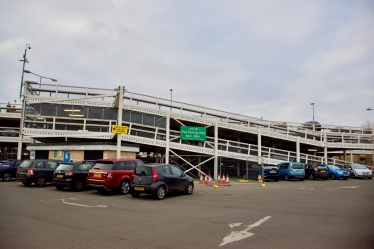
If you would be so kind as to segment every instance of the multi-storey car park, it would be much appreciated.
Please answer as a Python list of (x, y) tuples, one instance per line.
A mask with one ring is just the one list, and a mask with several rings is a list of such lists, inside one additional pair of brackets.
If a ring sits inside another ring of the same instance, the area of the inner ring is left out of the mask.
[[(120, 156), (122, 143), (140, 145), (140, 155), (150, 155), (159, 162), (176, 163), (196, 178), (201, 171), (205, 174), (211, 173), (213, 178), (217, 178), (218, 174), (228, 172), (233, 176), (243, 176), (248, 163), (263, 163), (275, 165), (284, 161), (294, 161), (306, 163), (328, 163), (340, 166), (353, 161), (352, 151), (371, 154), (367, 164), (370, 169), (373, 165), (372, 156), (374, 148), (373, 139), (373, 129), (322, 124), (317, 126), (291, 122), (270, 121), (167, 99), (129, 92), (122, 86), (112, 89), (71, 86), (48, 84), (24, 81), (22, 103), (13, 108), (7, 107), (5, 103), (1, 105), (0, 119), (1, 123), (0, 141), (2, 146), (16, 147), (17, 158), (27, 157), (30, 149), (37, 149), (36, 145), (63, 144), (67, 142), (74, 143), (115, 143), (117, 152)], [(180, 140), (180, 126), (206, 127), (206, 141)], [(127, 134), (112, 134), (113, 125), (129, 127)]]

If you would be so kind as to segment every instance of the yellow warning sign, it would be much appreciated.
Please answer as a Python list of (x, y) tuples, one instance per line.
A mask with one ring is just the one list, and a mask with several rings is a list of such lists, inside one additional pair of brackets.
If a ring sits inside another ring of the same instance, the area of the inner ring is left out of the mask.
[(128, 134), (128, 126), (122, 126), (116, 125), (112, 125), (112, 133), (121, 134)]

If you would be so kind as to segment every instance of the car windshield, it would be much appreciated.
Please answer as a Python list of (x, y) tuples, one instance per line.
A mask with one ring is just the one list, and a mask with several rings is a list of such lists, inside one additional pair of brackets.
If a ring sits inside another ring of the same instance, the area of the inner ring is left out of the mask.
[(357, 164), (353, 164), (350, 166), (354, 169), (368, 169), (363, 165)]
[(72, 171), (73, 167), (73, 165), (71, 164), (60, 164), (56, 170), (65, 171)]
[(328, 167), (320, 165), (316, 167), (319, 169), (326, 169)]
[(152, 168), (150, 167), (143, 166), (139, 166), (137, 167), (136, 167), (135, 171), (135, 175), (140, 176), (150, 176), (154, 175), (152, 173)]
[(32, 163), (31, 159), (30, 161), (28, 160), (24, 161), (23, 161), (19, 167), (22, 168), (28, 168)]
[(112, 167), (114, 163), (112, 162), (100, 162), (96, 163), (92, 169), (106, 170), (110, 170)]
[(334, 165), (330, 165), (329, 168), (332, 169), (342, 169), (339, 167)]
[(264, 166), (265, 169), (278, 169), (278, 167), (276, 166)]
[(294, 169), (303, 169), (303, 167), (304, 169), (303, 164), (299, 163), (294, 163), (296, 164), (292, 164)]

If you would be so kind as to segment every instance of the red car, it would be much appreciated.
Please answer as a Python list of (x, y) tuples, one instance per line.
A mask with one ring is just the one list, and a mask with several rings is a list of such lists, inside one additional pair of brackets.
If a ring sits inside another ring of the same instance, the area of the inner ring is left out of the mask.
[(144, 165), (144, 162), (140, 160), (131, 158), (124, 158), (120, 159), (101, 159), (97, 160), (93, 168), (89, 170), (87, 180), (87, 186), (91, 187), (97, 190), (98, 192), (103, 193), (109, 190), (118, 190), (120, 193), (125, 194), (129, 193), (131, 185), (133, 178), (134, 170), (136, 166)]

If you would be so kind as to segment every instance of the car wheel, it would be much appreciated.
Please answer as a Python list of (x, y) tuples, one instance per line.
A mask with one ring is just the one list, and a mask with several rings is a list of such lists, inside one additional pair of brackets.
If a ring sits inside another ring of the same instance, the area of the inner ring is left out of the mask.
[(134, 191), (130, 192), (131, 196), (134, 197), (139, 197), (140, 193), (139, 192), (135, 192)]
[(97, 188), (97, 190), (96, 188), (97, 192), (101, 194), (105, 194), (107, 192), (106, 189), (102, 188)]
[(351, 176), (351, 178), (354, 179), (357, 177), (355, 175), (352, 171)]
[(39, 187), (44, 187), (46, 183), (46, 181), (45, 177), (41, 176), (37, 178), (35, 182), (35, 185)]
[(31, 184), (32, 183), (26, 182), (22, 182), (24, 186), (30, 186)]
[(74, 184), (73, 189), (78, 192), (82, 191), (83, 190), (85, 186), (83, 182), (79, 180), (80, 181), (78, 181)]
[(343, 180), (347, 180), (349, 178), (343, 178)]
[(336, 175), (335, 174), (331, 174), (330, 177), (332, 180), (336, 180)]
[(314, 178), (313, 174), (310, 174), (308, 178), (310, 180), (314, 180)]
[(192, 184), (193, 183), (188, 183), (187, 187), (186, 188), (185, 192), (187, 195), (191, 195), (193, 192), (194, 188)]
[(57, 190), (63, 190), (64, 188), (64, 186), (55, 186)]
[(125, 180), (126, 181), (121, 182), (120, 186), (120, 190), (121, 194), (128, 194), (130, 190), (130, 184), (129, 182)]
[(325, 177), (327, 178), (323, 178), (323, 180), (327, 180), (329, 178)]
[(166, 194), (166, 190), (165, 186), (159, 186), (156, 192), (156, 193), (155, 197), (159, 200), (160, 200), (164, 199)]
[(304, 178), (300, 178), (300, 181), (304, 181)]
[(367, 178), (371, 180), (372, 178), (373, 177), (369, 177)]
[(284, 176), (284, 180), (289, 181), (290, 181), (290, 178), (288, 174), (285, 174)]
[(11, 174), (8, 172), (7, 172), (3, 175), (2, 180), (5, 181), (10, 181), (11, 179)]

